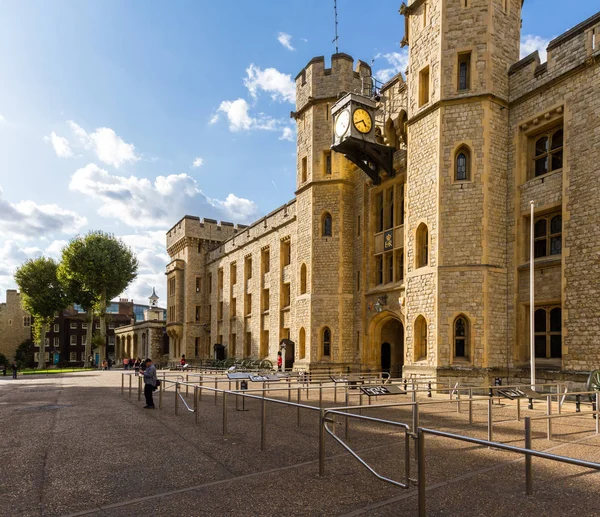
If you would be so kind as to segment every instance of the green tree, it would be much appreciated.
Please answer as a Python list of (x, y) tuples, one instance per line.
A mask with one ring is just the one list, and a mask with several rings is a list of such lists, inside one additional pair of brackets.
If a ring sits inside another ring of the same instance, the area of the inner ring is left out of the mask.
[(51, 258), (41, 257), (29, 260), (19, 267), (15, 274), (15, 280), (21, 292), (23, 307), (40, 323), (39, 344), (39, 357), (38, 368), (45, 368), (45, 342), (46, 330), (53, 320), (55, 312), (63, 310), (68, 304), (67, 294), (57, 276), (58, 264)]
[(8, 360), (4, 354), (0, 353), (0, 366), (8, 366)]
[[(110, 300), (122, 293), (137, 276), (138, 262), (130, 248), (111, 234), (99, 231), (95, 231), (75, 238), (63, 249), (60, 270), (60, 278), (76, 292), (82, 295), (78, 298), (83, 307), (87, 309), (84, 304), (91, 304), (97, 311), (100, 318), (100, 334), (102, 339), (101, 354), (101, 361), (105, 355), (104, 346), (106, 342), (106, 308)], [(85, 362), (87, 367), (91, 351), (92, 339), (91, 332), (93, 316), (91, 313), (86, 338)]]
[(20, 368), (30, 368), (34, 367), (34, 343), (31, 339), (27, 339), (20, 344), (15, 353), (14, 361), (16, 361)]

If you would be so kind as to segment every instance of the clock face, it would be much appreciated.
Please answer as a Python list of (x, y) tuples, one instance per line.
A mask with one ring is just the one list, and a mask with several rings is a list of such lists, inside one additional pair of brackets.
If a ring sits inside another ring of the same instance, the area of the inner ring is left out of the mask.
[(349, 109), (341, 112), (338, 116), (336, 120), (335, 127), (335, 132), (338, 137), (342, 137), (347, 131), (349, 127), (350, 121), (350, 114)]
[(353, 114), (353, 123), (356, 129), (360, 132), (365, 134), (370, 132), (372, 127), (372, 121), (371, 117), (367, 111), (361, 108), (357, 108)]

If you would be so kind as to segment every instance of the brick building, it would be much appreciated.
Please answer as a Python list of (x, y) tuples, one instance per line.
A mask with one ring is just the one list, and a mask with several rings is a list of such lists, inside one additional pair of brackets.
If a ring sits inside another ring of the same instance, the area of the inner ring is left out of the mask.
[[(225, 344), (228, 356), (275, 358), (282, 339), (295, 343), (285, 349), (297, 368), (330, 365), (393, 370), (402, 373), (479, 381), (495, 376), (529, 378), (529, 329), (530, 201), (534, 202), (534, 262), (535, 272), (534, 341), (539, 379), (582, 379), (584, 372), (600, 367), (600, 307), (596, 301), (600, 285), (600, 208), (597, 182), (600, 157), (600, 35), (600, 12), (550, 42), (547, 63), (541, 63), (537, 52), (519, 61), (519, 49), (522, 0), (412, 0), (400, 10), (406, 21), (403, 43), (410, 49), (406, 81), (400, 74), (380, 88), (374, 87), (369, 66), (344, 54), (333, 55), (328, 69), (322, 57), (312, 59), (296, 78), (297, 186), (294, 199), (248, 227), (186, 215), (167, 234), (168, 267), (167, 331), (170, 338), (170, 357), (212, 357), (214, 344)], [(389, 155), (389, 167), (381, 166), (369, 149), (377, 150), (382, 165)]]

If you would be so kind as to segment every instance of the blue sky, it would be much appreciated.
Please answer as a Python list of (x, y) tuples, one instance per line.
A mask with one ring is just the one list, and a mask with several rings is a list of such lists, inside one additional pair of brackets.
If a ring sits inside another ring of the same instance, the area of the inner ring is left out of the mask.
[[(247, 224), (292, 198), (295, 185), (295, 129), (288, 113), (294, 109), (293, 79), (312, 57), (333, 53), (333, 0), (194, 1), (116, 0), (0, 0), (0, 273), (0, 302), (6, 288), (14, 288), (13, 271), (25, 259), (42, 254), (58, 257), (62, 246), (74, 235), (101, 228), (122, 237), (140, 255), (140, 277), (125, 294), (142, 302), (155, 285), (159, 296), (165, 296), (164, 267), (168, 260), (164, 245), (164, 232), (186, 213)], [(406, 52), (397, 45), (403, 35), (404, 20), (398, 13), (399, 1), (338, 0), (339, 50), (368, 62), (374, 59), (373, 68), (382, 80), (406, 68)], [(547, 41), (595, 13), (599, 8), (597, 0), (579, 0), (568, 5), (557, 0), (526, 0), (523, 12), (522, 53), (545, 48)]]

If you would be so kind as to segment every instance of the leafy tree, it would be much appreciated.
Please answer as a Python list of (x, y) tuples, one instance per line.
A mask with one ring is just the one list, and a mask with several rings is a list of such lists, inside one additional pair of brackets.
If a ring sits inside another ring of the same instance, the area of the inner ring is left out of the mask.
[(0, 366), (8, 366), (8, 360), (4, 354), (0, 353)]
[(30, 368), (34, 367), (34, 343), (31, 339), (27, 339), (20, 344), (15, 353), (15, 360), (21, 368)]
[[(105, 355), (103, 348), (106, 341), (106, 308), (110, 300), (122, 293), (137, 276), (138, 262), (130, 248), (111, 234), (99, 231), (95, 231), (75, 238), (63, 249), (60, 270), (60, 277), (73, 291), (84, 309), (88, 309), (87, 304), (97, 310), (100, 318), (100, 334), (102, 339), (101, 354), (101, 361)], [(92, 339), (91, 332), (93, 317), (92, 311), (88, 310), (90, 321), (86, 338), (85, 362), (87, 367), (91, 351)]]
[(39, 338), (39, 357), (38, 368), (45, 368), (45, 339), (47, 327), (52, 323), (55, 312), (63, 310), (68, 304), (67, 294), (57, 276), (58, 264), (51, 258), (42, 257), (29, 260), (20, 266), (15, 273), (15, 280), (21, 292), (23, 306), (38, 322), (41, 326)]

